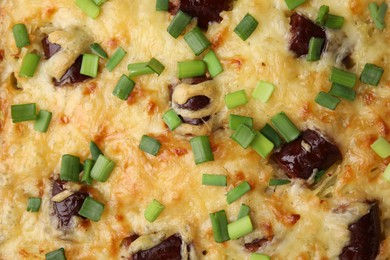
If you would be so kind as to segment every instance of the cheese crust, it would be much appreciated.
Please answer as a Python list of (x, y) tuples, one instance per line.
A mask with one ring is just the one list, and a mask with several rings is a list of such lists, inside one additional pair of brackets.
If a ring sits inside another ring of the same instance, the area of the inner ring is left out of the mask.
[[(165, 31), (173, 17), (167, 12), (155, 12), (155, 0), (109, 0), (101, 8), (101, 14), (94, 20), (84, 14), (73, 1), (65, 0), (2, 0), (0, 5), (0, 259), (41, 259), (48, 252), (64, 246), (68, 259), (120, 259), (122, 240), (132, 234), (180, 234), (183, 240), (195, 249), (197, 259), (249, 259), (251, 253), (243, 247), (255, 239), (268, 239), (259, 251), (276, 259), (337, 259), (350, 237), (348, 226), (369, 212), (367, 201), (379, 200), (384, 238), (377, 259), (390, 259), (389, 221), (390, 217), (390, 184), (381, 177), (390, 160), (378, 157), (370, 146), (380, 135), (390, 141), (390, 47), (390, 29), (377, 30), (369, 19), (368, 0), (322, 1), (309, 1), (295, 10), (314, 21), (320, 5), (327, 4), (332, 13), (346, 17), (342, 30), (327, 32), (327, 36), (338, 46), (325, 52), (319, 62), (307, 62), (305, 58), (296, 58), (289, 48), (289, 18), (292, 12), (288, 10), (284, 0), (240, 0), (235, 2), (232, 10), (221, 12), (222, 22), (211, 24), (205, 33), (225, 70), (211, 83), (213, 120), (207, 127), (169, 131), (161, 117), (170, 107), (169, 85), (177, 83), (177, 62), (197, 59), (182, 37), (175, 39)], [(292, 184), (273, 188), (268, 187), (268, 181), (285, 175), (269, 158), (264, 159), (251, 148), (244, 149), (230, 138), (233, 132), (227, 127), (230, 113), (254, 118), (254, 129), (261, 129), (272, 117), (281, 111), (285, 112), (299, 129), (315, 129), (330, 138), (340, 149), (343, 159), (328, 170), (323, 181), (311, 187), (303, 180), (292, 180)], [(32, 50), (42, 54), (41, 40), (45, 27), (71, 32), (72, 28), (83, 31), (91, 41), (100, 43), (110, 57), (120, 45), (128, 53), (112, 73), (108, 71), (101, 59), (98, 77), (73, 86), (54, 87), (52, 77), (61, 77), (52, 60), (42, 60), (33, 78), (17, 77), (23, 56)], [(89, 143), (93, 139), (117, 165), (106, 183), (95, 182), (89, 192), (106, 206), (100, 222), (85, 222), (74, 216), (72, 229), (64, 231), (57, 228), (51, 200), (52, 178), (59, 174), (62, 154), (74, 154), (83, 160), (90, 158)], [(350, 49), (355, 66), (350, 70), (359, 76), (366, 63), (372, 63), (386, 69), (377, 88), (359, 82), (355, 88), (357, 95), (355, 102), (343, 100), (334, 112), (313, 102), (319, 91), (327, 92), (332, 84), (328, 80), (332, 66), (339, 66), (338, 53)], [(240, 239), (217, 244), (214, 240), (209, 214), (224, 209), (230, 223), (235, 220), (242, 203), (249, 206), (254, 232)], [(166, 66), (162, 75), (146, 75), (135, 78), (136, 85), (129, 99), (124, 102), (111, 94), (121, 74), (127, 74), (127, 64), (148, 61), (154, 56)], [(48, 132), (43, 134), (33, 130), (33, 122), (12, 124), (10, 105), (35, 102), (39, 108), (51, 111), (53, 116)], [(187, 133), (209, 134), (215, 161), (196, 165)], [(259, 21), (259, 26), (247, 41), (243, 41), (232, 31), (248, 11)], [(269, 101), (265, 104), (250, 97), (259, 80), (273, 83), (277, 87)], [(11, 27), (17, 23), (26, 23), (32, 45), (20, 50), (15, 45)], [(163, 144), (157, 157), (147, 154), (137, 148), (144, 133), (157, 139)], [(224, 95), (241, 89), (245, 90), (249, 100), (248, 104), (229, 110), (225, 106)], [(227, 205), (225, 193), (246, 179), (253, 189), (231, 205)], [(155, 222), (149, 224), (144, 217), (144, 210), (154, 198), (166, 206), (163, 212)], [(227, 175), (228, 187), (214, 187), (201, 185), (202, 173)], [(42, 197), (42, 204), (39, 213), (26, 212), (26, 205), (28, 197)], [(12, 77), (13, 72), (22, 91), (14, 88)], [(185, 102), (183, 93), (172, 98)], [(196, 24), (194, 19), (187, 31)], [(139, 248), (150, 248), (147, 243)], [(390, 24), (389, 14), (385, 21)]]

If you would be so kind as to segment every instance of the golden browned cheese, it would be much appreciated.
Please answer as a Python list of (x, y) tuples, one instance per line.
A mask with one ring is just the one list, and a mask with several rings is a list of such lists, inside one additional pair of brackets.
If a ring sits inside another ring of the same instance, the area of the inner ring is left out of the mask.
[[(314, 20), (321, 4), (329, 5), (331, 13), (344, 16), (345, 24), (341, 30), (326, 32), (333, 43), (318, 62), (307, 62), (305, 58), (296, 58), (289, 50), (289, 18), (292, 12), (288, 10), (284, 0), (237, 0), (231, 11), (221, 12), (222, 22), (210, 25), (206, 34), (225, 71), (213, 80), (215, 117), (210, 139), (215, 161), (195, 166), (189, 138), (167, 128), (162, 119), (162, 114), (170, 108), (168, 85), (177, 83), (177, 62), (197, 59), (182, 37), (174, 39), (166, 30), (173, 16), (166, 12), (155, 12), (155, 0), (109, 0), (102, 6), (99, 18), (93, 19), (84, 14), (72, 0), (0, 0), (0, 259), (42, 259), (47, 252), (64, 246), (68, 259), (120, 259), (122, 240), (132, 234), (146, 235), (154, 233), (180, 234), (185, 242), (194, 246), (197, 259), (249, 259), (251, 253), (243, 245), (257, 239), (270, 239), (258, 250), (274, 259), (336, 259), (351, 237), (347, 227), (369, 211), (366, 201), (378, 200), (381, 211), (382, 228), (385, 238), (381, 245), (378, 259), (390, 259), (389, 221), (390, 217), (390, 184), (381, 177), (389, 161), (376, 155), (370, 146), (380, 135), (390, 141), (390, 31), (387, 27), (382, 31), (375, 29), (367, 7), (370, 0), (340, 0), (309, 1), (295, 10)], [(301, 180), (294, 180), (291, 185), (269, 188), (268, 179), (283, 177), (281, 170), (268, 159), (262, 159), (252, 148), (244, 149), (230, 138), (233, 132), (228, 127), (228, 114), (236, 114), (254, 117), (254, 129), (261, 129), (273, 115), (284, 111), (300, 129), (316, 129), (331, 139), (340, 149), (343, 159), (327, 171), (327, 175), (320, 184), (311, 187)], [(22, 90), (15, 90), (10, 79), (12, 73), (18, 74), (22, 59), (27, 52), (43, 53), (40, 41), (45, 30), (70, 31), (73, 27), (83, 30), (93, 42), (98, 42), (111, 56), (119, 45), (127, 51), (125, 58), (113, 72), (108, 71), (101, 59), (98, 77), (73, 86), (55, 88), (52, 82), (53, 64), (43, 58), (33, 78), (16, 78)], [(100, 221), (83, 225), (79, 217), (73, 217), (73, 227), (65, 232), (58, 229), (52, 207), (51, 192), (53, 173), (59, 174), (62, 154), (74, 154), (83, 160), (90, 158), (89, 141), (95, 140), (106, 155), (117, 165), (106, 183), (93, 182), (94, 197), (106, 205)], [(355, 102), (343, 100), (334, 112), (320, 106), (313, 101), (319, 91), (327, 92), (332, 84), (328, 80), (332, 66), (341, 66), (337, 56), (343, 50), (350, 50), (355, 66), (350, 70), (359, 76), (366, 63), (373, 63), (386, 69), (378, 87), (369, 86), (359, 82), (355, 88), (357, 95)], [(209, 214), (224, 209), (230, 222), (235, 220), (242, 203), (248, 204), (255, 231), (241, 239), (218, 243), (214, 241)], [(129, 99), (124, 102), (111, 94), (121, 74), (127, 74), (127, 64), (149, 61), (154, 56), (166, 66), (161, 76), (147, 75), (134, 78), (136, 85)], [(48, 132), (43, 134), (33, 130), (33, 122), (12, 124), (10, 105), (34, 102), (54, 114)], [(243, 41), (232, 31), (248, 11), (259, 21), (259, 26), (247, 41)], [(271, 82), (277, 87), (268, 103), (262, 103), (252, 98), (252, 92), (260, 80)], [(32, 45), (20, 50), (15, 45), (11, 27), (17, 23), (26, 23)], [(229, 92), (245, 89), (249, 103), (228, 111), (223, 97)], [(250, 183), (252, 190), (231, 205), (227, 205), (225, 194), (244, 179)], [(163, 144), (157, 156), (147, 154), (137, 148), (144, 133), (156, 138)], [(146, 207), (154, 198), (165, 205), (165, 210), (154, 223), (147, 222), (143, 215)], [(202, 186), (202, 173), (221, 174), (228, 176), (228, 187)], [(28, 197), (43, 197), (39, 213), (26, 212)], [(186, 31), (196, 24), (194, 19)], [(385, 21), (390, 25), (389, 13)]]

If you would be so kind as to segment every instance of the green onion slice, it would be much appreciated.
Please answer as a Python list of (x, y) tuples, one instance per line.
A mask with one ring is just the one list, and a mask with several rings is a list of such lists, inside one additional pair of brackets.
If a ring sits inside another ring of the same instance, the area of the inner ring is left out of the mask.
[(99, 156), (91, 171), (91, 177), (96, 180), (100, 182), (106, 182), (109, 177), (115, 166), (114, 162), (103, 155), (99, 155)]
[(265, 137), (273, 143), (276, 148), (280, 146), (282, 144), (282, 140), (278, 133), (267, 123), (260, 131)]
[(64, 248), (60, 248), (58, 249), (45, 254), (45, 259), (48, 260), (66, 260), (65, 252)]
[(226, 241), (230, 239), (228, 231), (228, 222), (225, 210), (222, 210), (217, 212), (209, 214), (211, 221), (213, 231), (213, 235), (216, 242), (219, 243)]
[(175, 111), (172, 109), (171, 109), (164, 113), (164, 114), (162, 118), (163, 120), (171, 131), (175, 130), (176, 128), (182, 124), (182, 121)]
[(342, 28), (342, 27), (344, 23), (344, 17), (330, 14), (329, 15), (328, 13), (327, 18), (325, 21), (325, 27), (332, 29), (338, 29)]
[(157, 0), (156, 3), (156, 11), (168, 11), (169, 9), (169, 0)]
[(230, 93), (225, 96), (225, 102), (228, 109), (236, 108), (237, 107), (243, 105), (244, 105), (249, 102), (248, 101), (245, 90), (243, 90), (245, 89)]
[(390, 182), (390, 164), (388, 164), (383, 174), (383, 178), (387, 181)]
[(135, 84), (135, 82), (131, 79), (125, 75), (123, 74), (116, 85), (112, 93), (115, 96), (122, 100), (127, 100), (134, 88)]
[(248, 215), (244, 217), (235, 221), (235, 222), (228, 224), (228, 232), (230, 239), (231, 239), (233, 240), (238, 239), (252, 232), (253, 231), (253, 227), (252, 222), (249, 215)]
[(371, 147), (380, 157), (384, 159), (390, 156), (390, 143), (383, 137), (379, 137), (371, 146)]
[(94, 161), (96, 161), (98, 159), (99, 155), (103, 155), (103, 153), (99, 148), (95, 142), (91, 141), (89, 146), (90, 148), (91, 155)]
[(241, 204), (241, 206), (238, 214), (237, 219), (238, 220), (244, 217), (249, 215), (250, 209), (250, 207), (245, 204)]
[(52, 113), (46, 110), (40, 110), (38, 114), (37, 118), (34, 124), (34, 130), (40, 132), (44, 133), (47, 132), (52, 117)]
[(192, 17), (185, 13), (180, 10), (173, 19), (168, 27), (168, 29), (167, 30), (170, 35), (175, 38), (178, 38), (180, 34), (181, 34), (192, 19)]
[(340, 102), (340, 99), (331, 95), (332, 94), (327, 93), (320, 91), (322, 92), (319, 92), (315, 99), (315, 102), (320, 105), (331, 110), (335, 110), (337, 106)]
[(92, 77), (96, 77), (98, 72), (99, 58), (97, 55), (91, 54), (83, 54), (82, 62), (80, 72), (80, 74), (85, 75)]
[(141, 62), (143, 63), (138, 63), (128, 64), (128, 68), (129, 72), (130, 72), (129, 77), (134, 77), (148, 74), (152, 74), (155, 73), (151, 68), (147, 67), (148, 62)]
[(192, 150), (194, 155), (194, 159), (196, 164), (199, 164), (210, 161), (214, 161), (214, 158), (208, 136), (196, 136), (198, 137), (193, 137), (190, 141), (191, 147), (192, 145)]
[(80, 158), (69, 154), (66, 154), (62, 156), (61, 168), (60, 173), (60, 179), (63, 180), (67, 181), (78, 182), (79, 181), (80, 165)]
[(95, 43), (94, 43), (89, 46), (89, 47), (92, 52), (93, 53), (100, 57), (104, 59), (108, 59), (108, 56), (106, 52), (100, 45), (101, 44)]
[(281, 112), (273, 117), (271, 120), (273, 124), (278, 131), (281, 135), (286, 141), (286, 142), (290, 142), (298, 138), (300, 134), (299, 130), (284, 112)]
[(233, 130), (237, 130), (238, 127), (242, 124), (246, 125), (251, 128), (253, 127), (253, 118), (251, 117), (242, 116), (233, 114), (230, 114), (229, 117), (229, 128)]
[(179, 79), (195, 77), (201, 76), (205, 75), (206, 71), (206, 64), (204, 61), (198, 60), (194, 60), (196, 61), (188, 61), (178, 62), (178, 75)]
[(353, 101), (355, 100), (356, 94), (355, 90), (352, 89), (339, 84), (333, 83), (329, 93), (330, 94), (337, 97), (343, 98), (348, 100)]
[(185, 34), (184, 38), (187, 43), (191, 49), (192, 49), (196, 56), (200, 55), (202, 53), (210, 46), (211, 46), (211, 42), (208, 40), (199, 27), (194, 27), (191, 31), (186, 34)]
[(246, 41), (251, 35), (254, 32), (258, 25), (258, 22), (251, 14), (247, 13), (234, 30), (235, 33), (244, 41)]
[(331, 82), (346, 86), (347, 87), (353, 88), (355, 85), (357, 80), (356, 75), (350, 72), (334, 67), (333, 67), (331, 72), (330, 79), (329, 79)]
[(83, 174), (81, 181), (84, 183), (89, 184), (87, 185), (92, 185), (93, 180), (91, 176), (91, 171), (95, 163), (95, 161), (90, 159), (88, 159), (84, 161), (84, 165)]
[(320, 60), (321, 52), (322, 47), (324, 43), (324, 39), (322, 38), (311, 37), (309, 44), (309, 48), (307, 56), (307, 61), (316, 61)]
[(149, 136), (145, 135), (143, 135), (139, 146), (140, 149), (145, 152), (155, 156), (157, 155), (160, 149), (161, 145), (161, 143), (157, 140)]
[(220, 74), (222, 71), (223, 73), (223, 68), (216, 55), (214, 51), (212, 50), (211, 50), (204, 56), (203, 60), (207, 65), (207, 67), (211, 77), (213, 78)]
[(150, 222), (154, 222), (157, 218), (162, 212), (164, 210), (165, 206), (163, 205), (158, 201), (154, 199), (148, 206), (145, 211), (144, 214), (145, 219)]
[(40, 208), (41, 204), (41, 198), (37, 198), (31, 197), (28, 199), (27, 206), (27, 211), (30, 212), (38, 212)]
[(290, 180), (280, 179), (270, 179), (269, 182), (269, 186), (278, 186), (285, 185), (291, 183), (291, 181)]
[(86, 197), (78, 213), (82, 216), (95, 222), (98, 222), (100, 219), (104, 210), (105, 205), (97, 201), (90, 197)]
[(231, 190), (226, 194), (227, 198), (227, 203), (230, 204), (237, 200), (251, 190), (251, 187), (247, 181), (244, 181)]
[(19, 76), (22, 77), (33, 77), (38, 66), (41, 57), (38, 55), (33, 53), (29, 53), (24, 56), (21, 67), (19, 72)]
[(89, 0), (75, 0), (76, 5), (86, 14), (92, 18), (95, 19), (99, 16), (100, 12), (100, 7), (93, 2), (95, 1)]
[(245, 149), (250, 145), (255, 138), (256, 136), (256, 132), (251, 128), (244, 124), (241, 124), (233, 134), (231, 137), (232, 139)]
[(207, 174), (203, 174), (202, 177), (202, 185), (213, 186), (227, 186), (227, 177), (223, 175)]
[(119, 47), (114, 53), (111, 58), (110, 58), (106, 64), (106, 67), (110, 72), (114, 70), (114, 69), (123, 59), (126, 56), (127, 52), (121, 47)]
[(11, 105), (11, 112), (12, 122), (15, 123), (26, 121), (34, 120), (37, 118), (36, 109), (36, 105), (35, 103), (31, 103), (29, 104), (25, 104)]
[(101, 6), (102, 5), (106, 2), (108, 1), (106, 0), (93, 0), (93, 1), (97, 6)]
[(305, 3), (306, 0), (285, 0), (287, 6), (289, 10), (292, 10)]
[(258, 253), (252, 253), (250, 259), (251, 260), (272, 260), (270, 259), (272, 258), (267, 255), (262, 254)]
[(164, 71), (165, 67), (160, 61), (154, 58), (152, 58), (147, 64), (146, 66), (156, 73), (158, 75), (159, 75)]
[(362, 72), (360, 77), (360, 81), (366, 84), (374, 86), (378, 86), (379, 83), (382, 76), (384, 72), (384, 69), (374, 64), (367, 63), (364, 68)]
[(251, 142), (251, 147), (260, 155), (264, 158), (266, 158), (272, 151), (274, 147), (274, 144), (266, 137), (262, 134), (258, 132), (255, 137), (252, 143)]
[(13, 34), (15, 41), (17, 47), (20, 48), (30, 45), (29, 35), (26, 28), (25, 24), (15, 24), (13, 27)]
[(329, 11), (329, 6), (325, 5), (322, 5), (319, 10), (318, 15), (316, 21), (316, 23), (323, 26), (324, 25), (328, 15)]
[(260, 81), (257, 85), (253, 93), (252, 94), (253, 98), (254, 98), (264, 103), (268, 102), (268, 101), (270, 98), (275, 89), (275, 86), (272, 84), (268, 82), (262, 81)]

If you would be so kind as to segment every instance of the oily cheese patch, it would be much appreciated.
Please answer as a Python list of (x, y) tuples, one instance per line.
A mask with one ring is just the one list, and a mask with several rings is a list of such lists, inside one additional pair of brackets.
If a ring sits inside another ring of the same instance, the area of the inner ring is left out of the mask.
[[(155, 12), (155, 0), (109, 0), (102, 5), (97, 19), (90, 18), (71, 0), (47, 0), (39, 1), (5, 0), (0, 3), (0, 203), (0, 259), (42, 259), (47, 252), (63, 247), (68, 259), (118, 259), (124, 254), (122, 240), (132, 234), (145, 235), (156, 234), (156, 238), (139, 240), (132, 248), (148, 249), (164, 238), (177, 233), (195, 252), (185, 252), (192, 259), (249, 259), (251, 253), (244, 245), (259, 239), (265, 239), (258, 251), (275, 259), (336, 259), (350, 240), (348, 226), (369, 212), (368, 201), (378, 201), (384, 238), (377, 259), (389, 259), (390, 184), (381, 177), (389, 161), (375, 154), (370, 146), (380, 135), (390, 141), (390, 78), (388, 69), (390, 65), (390, 30), (376, 30), (370, 18), (367, 0), (329, 1), (309, 1), (294, 10), (314, 21), (321, 5), (329, 5), (331, 14), (342, 15), (346, 20), (341, 30), (326, 30), (328, 48), (318, 62), (307, 62), (305, 57), (298, 58), (289, 50), (291, 14), (283, 0), (235, 0), (231, 10), (221, 12), (222, 22), (210, 24), (205, 34), (225, 70), (212, 80), (201, 83), (206, 87), (212, 103), (206, 113), (199, 111), (184, 115), (204, 118), (210, 112), (213, 116), (201, 126), (183, 125), (173, 131), (169, 130), (162, 119), (163, 114), (172, 107), (170, 85), (184, 90), (192, 85), (178, 81), (178, 62), (203, 59), (203, 55), (196, 57), (182, 36), (175, 40), (166, 30), (174, 16), (166, 12)], [(285, 174), (269, 157), (263, 158), (251, 148), (244, 149), (229, 137), (234, 133), (228, 126), (230, 114), (253, 117), (253, 129), (259, 130), (282, 110), (300, 130), (313, 129), (330, 139), (340, 150), (343, 159), (330, 167), (320, 183), (311, 186), (304, 180), (294, 179), (290, 184), (274, 188), (267, 185), (271, 178), (286, 178)], [(63, 154), (72, 154), (84, 160), (90, 158), (89, 143), (92, 139), (116, 165), (107, 182), (95, 182), (87, 191), (106, 206), (99, 222), (86, 221), (77, 216), (72, 218), (71, 228), (59, 230), (51, 199), (53, 178), (58, 178)], [(53, 86), (53, 78), (61, 69), (58, 64), (70, 65), (66, 55), (59, 61), (42, 59), (33, 78), (18, 77), (23, 57), (31, 51), (43, 55), (42, 37), (55, 31), (77, 36), (80, 31), (86, 36), (73, 58), (89, 51), (88, 43), (98, 42), (110, 57), (119, 46), (128, 53), (111, 73), (105, 67), (106, 61), (100, 60), (98, 77), (74, 85), (58, 87)], [(355, 101), (342, 100), (334, 112), (314, 103), (318, 91), (328, 92), (332, 83), (328, 81), (332, 66), (342, 67), (341, 58), (347, 52), (355, 64), (349, 71), (359, 76), (366, 63), (372, 63), (385, 69), (378, 87), (374, 87), (358, 82), (354, 89), (357, 93)], [(229, 222), (235, 221), (242, 203), (249, 206), (254, 231), (242, 238), (221, 243), (215, 243), (209, 214), (225, 209)], [(161, 75), (150, 74), (133, 78), (136, 84), (127, 102), (111, 95), (115, 85), (130, 63), (146, 62), (155, 57), (166, 67)], [(38, 108), (52, 111), (53, 117), (47, 133), (35, 132), (33, 122), (12, 123), (11, 104), (37, 103)], [(209, 135), (214, 161), (196, 165), (188, 135)], [(235, 27), (248, 12), (259, 21), (258, 27), (245, 42), (234, 33)], [(11, 28), (17, 23), (26, 23), (31, 45), (21, 50), (16, 47)], [(266, 104), (252, 98), (252, 93), (260, 80), (275, 84), (275, 90)], [(249, 103), (230, 110), (225, 106), (224, 95), (244, 89)], [(156, 157), (139, 150), (140, 140), (145, 134), (160, 140), (161, 148)], [(166, 207), (155, 222), (149, 223), (144, 217), (144, 210), (154, 198)], [(250, 184), (252, 190), (230, 205), (226, 201), (226, 193), (244, 181)], [(227, 175), (227, 187), (202, 186), (203, 173)], [(40, 212), (34, 214), (26, 211), (28, 197), (42, 197)], [(194, 88), (192, 95), (201, 95), (205, 91), (201, 86), (199, 91)], [(178, 96), (174, 91), (173, 100), (180, 100), (185, 93)], [(193, 19), (186, 32), (197, 24)], [(14, 75), (21, 90), (15, 89)], [(389, 14), (384, 21), (390, 24)]]

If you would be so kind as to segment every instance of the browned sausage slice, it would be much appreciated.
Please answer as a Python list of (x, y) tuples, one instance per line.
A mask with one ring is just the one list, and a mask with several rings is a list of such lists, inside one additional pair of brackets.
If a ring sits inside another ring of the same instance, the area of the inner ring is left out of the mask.
[(173, 235), (168, 238), (156, 246), (152, 248), (147, 250), (143, 250), (133, 254), (132, 259), (135, 260), (181, 260), (181, 252), (182, 240), (180, 236), (176, 235)]
[(54, 85), (57, 86), (63, 86), (69, 84), (73, 84), (81, 82), (90, 78), (89, 76), (84, 75), (80, 74), (80, 72), (82, 61), (82, 55), (80, 55), (67, 71), (65, 73), (61, 78), (59, 81), (55, 79), (54, 80)]
[(59, 51), (61, 50), (61, 46), (58, 44), (53, 43), (49, 42), (48, 37), (49, 36), (47, 36), (42, 39), (42, 45), (44, 53), (45, 58), (48, 59), (50, 58)]

